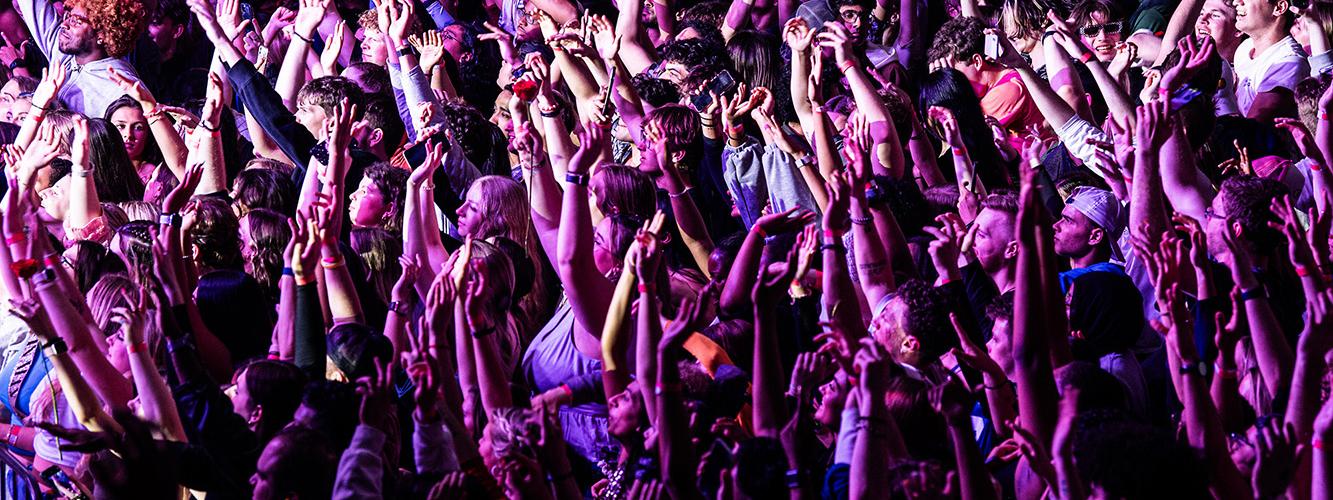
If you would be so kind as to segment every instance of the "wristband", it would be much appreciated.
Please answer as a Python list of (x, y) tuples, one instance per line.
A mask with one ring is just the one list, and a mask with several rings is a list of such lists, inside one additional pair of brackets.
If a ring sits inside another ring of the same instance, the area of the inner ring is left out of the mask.
[(57, 338), (49, 342), (43, 344), (42, 347), (43, 353), (48, 357), (52, 357), (67, 353), (69, 349), (67, 344), (63, 339)]
[(953, 147), (952, 150), (952, 155), (960, 157), (967, 156), (967, 152), (965, 148), (961, 147)]
[(816, 163), (816, 159), (811, 155), (808, 154), (796, 160), (798, 170), (806, 168), (811, 166)]
[(215, 127), (209, 126), (206, 120), (199, 120), (198, 127), (202, 128), (211, 132), (215, 134), (219, 133), (219, 129)]
[(845, 251), (846, 249), (844, 245), (840, 243), (826, 243), (820, 246), (820, 252), (830, 250), (841, 251)]
[(485, 328), (473, 331), (471, 336), (474, 338), (483, 338), (492, 334), (495, 333), (496, 329), (493, 325), (492, 327)]
[(1297, 276), (1303, 278), (1311, 276), (1311, 274), (1308, 268), (1304, 266), (1300, 265), (1295, 265), (1295, 271)]
[(28, 258), (13, 262), (10, 265), (11, 271), (23, 279), (27, 279), (31, 277), (41, 270), (43, 268), (36, 259)]
[(845, 73), (849, 70), (855, 67), (855, 62), (851, 60), (847, 60), (837, 65), (837, 69), (838, 69), (840, 73)]
[(321, 263), (321, 267), (328, 269), (334, 269), (339, 268), (345, 266), (345, 260), (339, 258), (333, 259), (329, 259), (325, 258)]
[(398, 55), (403, 57), (412, 56), (416, 55), (414, 48), (409, 44), (404, 44), (403, 46), (398, 48), (396, 51)]
[(161, 214), (158, 221), (160, 225), (169, 225), (173, 227), (178, 227), (181, 223), (181, 216), (177, 213), (172, 213), (168, 214)]
[(587, 174), (570, 172), (566, 174), (566, 182), (573, 185), (583, 186), (587, 186), (589, 181), (589, 175)]
[(6, 441), (7, 445), (12, 448), (17, 446), (19, 437), (23, 427), (16, 425), (10, 425), (8, 431)]
[(727, 129), (728, 136), (735, 136), (739, 135), (743, 133), (744, 129), (743, 125), (735, 125)]
[(289, 276), (294, 278), (295, 276), (294, 270), (290, 267), (283, 267), (281, 273), (282, 276)]
[(6, 242), (8, 245), (12, 245), (24, 243), (27, 241), (27, 236), (26, 232), (18, 232), (6, 238)]
[(74, 169), (73, 172), (76, 177), (83, 178), (87, 178), (92, 176), (94, 171), (93, 169)]
[(1319, 450), (1323, 450), (1324, 446), (1322, 440), (1318, 438), (1314, 438), (1311, 444), (1314, 449)]
[(1085, 64), (1090, 61), (1093, 57), (1094, 56), (1092, 52), (1084, 52), (1080, 57), (1080, 61)]
[(388, 306), (388, 311), (401, 316), (409, 316), (411, 311), (411, 304), (404, 301), (392, 300)]
[(43, 268), (34, 275), (32, 282), (35, 285), (46, 285), (54, 282), (58, 277), (53, 269), (49, 268)]
[(637, 289), (640, 294), (651, 294), (654, 290), (654, 286), (641, 282), (637, 284)]
[(689, 187), (678, 193), (672, 193), (668, 192), (669, 198), (674, 199), (682, 198), (687, 196), (692, 189), (692, 187)]
[(314, 43), (312, 39), (301, 35), (294, 30), (292, 32), (292, 36), (301, 40), (308, 44), (313, 45)]
[(1269, 297), (1265, 287), (1259, 286), (1249, 290), (1242, 290), (1240, 297), (1242, 302), (1259, 299), (1268, 299)]
[(558, 105), (550, 110), (539, 108), (539, 115), (545, 118), (558, 118), (561, 114), (561, 109)]
[(852, 224), (857, 225), (869, 225), (873, 223), (873, 217), (857, 218), (859, 217), (852, 216), (850, 219)]
[(840, 242), (842, 237), (846, 231), (844, 230), (837, 230), (829, 228), (825, 228), (823, 231), (824, 239), (827, 241), (831, 240)]
[(1309, 163), (1309, 167), (1311, 171), (1317, 172), (1322, 170), (1322, 166), (1317, 162), (1311, 162)]
[(298, 286), (305, 286), (311, 284), (316, 280), (314, 278), (306, 277), (300, 277), (294, 276), (294, 280)]
[(789, 489), (800, 488), (803, 480), (808, 474), (804, 471), (800, 469), (791, 469), (787, 471), (785, 476), (786, 484)]
[(128, 345), (127, 349), (128, 353), (133, 354), (144, 352), (148, 352), (148, 346), (146, 342), (142, 341), (138, 341)]
[(666, 383), (658, 382), (655, 387), (654, 392), (655, 395), (661, 395), (665, 393), (677, 393), (681, 391), (681, 385), (679, 382), (673, 383)]
[(1329, 115), (1327, 110), (1320, 110), (1318, 113), (1318, 119), (1321, 121), (1329, 121)]
[(43, 258), (43, 264), (48, 267), (52, 267), (65, 264), (66, 262), (62, 255), (53, 253), (48, 255)]

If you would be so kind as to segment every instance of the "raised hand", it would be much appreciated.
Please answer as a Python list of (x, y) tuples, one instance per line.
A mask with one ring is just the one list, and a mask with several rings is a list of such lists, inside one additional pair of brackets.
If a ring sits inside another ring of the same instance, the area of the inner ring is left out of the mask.
[[(351, 141), (351, 132), (355, 116), (358, 110), (358, 104), (340, 103), (335, 108), (334, 115), (326, 122), (327, 132), (326, 139), (330, 157), (337, 155), (345, 155), (349, 153)], [(336, 183), (341, 183), (342, 178), (331, 180)]]
[(221, 75), (214, 72), (209, 72), (208, 83), (205, 103), (202, 109), (199, 126), (212, 132), (217, 132), (221, 119), (221, 114), (226, 106), (222, 103), (223, 93), (223, 84)]
[(935, 266), (941, 277), (956, 277), (958, 273), (958, 260), (961, 250), (961, 242), (966, 234), (967, 230), (960, 217), (954, 214), (945, 214), (937, 217), (935, 221), (941, 224), (940, 228), (926, 226), (922, 229), (935, 238), (928, 246), (928, 252)]
[(230, 43), (230, 40), (217, 18), (213, 5), (209, 0), (186, 0), (191, 11), (196, 17), (208, 39), (216, 45), (222, 43)]
[(409, 30), (414, 22), (415, 0), (391, 0), (385, 2), (389, 4), (389, 11), (392, 19), (386, 32), (395, 46), (400, 46), (406, 41)]
[(23, 152), (16, 168), (19, 178), (25, 181), (24, 187), (28, 189), (34, 187), (30, 184), (36, 180), (35, 172), (48, 167), (60, 154), (60, 139), (56, 133), (55, 127), (47, 126), (38, 128), (36, 135)]
[(757, 308), (762, 304), (774, 304), (781, 296), (785, 295), (795, 274), (800, 248), (793, 248), (789, 251), (785, 262), (772, 264), (762, 270), (760, 275), (753, 288), (751, 297)]
[(852, 183), (848, 172), (836, 172), (829, 176), (828, 183), (829, 202), (824, 213), (823, 228), (839, 231), (846, 231), (850, 225), (850, 206)]
[(29, 41), (25, 40), (19, 44), (15, 45), (7, 35), (0, 33), (0, 38), (3, 38), (3, 47), (0, 47), (0, 62), (6, 67), (10, 67), (17, 61), (22, 61), (26, 58)]
[(1138, 58), (1138, 47), (1136, 43), (1120, 42), (1115, 47), (1116, 53), (1107, 68), (1108, 72), (1117, 80), (1121, 79), (1127, 70)]
[(579, 134), (580, 142), (579, 150), (573, 155), (569, 163), (569, 172), (585, 174), (589, 173), (609, 141), (609, 132), (601, 123), (592, 121), (585, 121)]
[(339, 20), (331, 37), (326, 43), (324, 48), (320, 56), (320, 63), (326, 75), (333, 75), (337, 74), (337, 68), (339, 60), (343, 50), (343, 42), (344, 38), (347, 34), (348, 28), (345, 21)]
[(615, 57), (618, 52), (621, 41), (621, 35), (614, 33), (611, 23), (604, 16), (594, 15), (589, 18), (588, 29), (590, 36), (599, 56), (604, 60), (609, 60)]
[(299, 284), (308, 282), (314, 278), (320, 256), (320, 247), (316, 230), (316, 223), (313, 209), (308, 209), (299, 213), (287, 222), (292, 233), (291, 243), (292, 251), (286, 265), (292, 268), (294, 276)]
[(299, 0), (299, 8), (293, 23), (294, 34), (304, 39), (310, 39), (326, 15), (331, 5), (331, 0)]
[(128, 95), (140, 103), (146, 113), (150, 112), (156, 104), (156, 101), (152, 94), (142, 82), (137, 80), (131, 80), (114, 68), (108, 68), (108, 74), (111, 80), (115, 83)]
[[(738, 120), (752, 111), (757, 104), (751, 99), (744, 98), (747, 94), (747, 85), (743, 82), (738, 85), (735, 96), (722, 95), (719, 102), (724, 127), (729, 137), (739, 140), (742, 133), (739, 129), (741, 125)], [(731, 132), (735, 130), (735, 135)]]
[(992, 358), (988, 352), (975, 344), (959, 320), (956, 314), (950, 313), (950, 319), (961, 348), (952, 348), (951, 352), (956, 360), (965, 365), (983, 373), (984, 375), (998, 379), (1004, 379), (1006, 376), (1001, 366)]
[(1280, 419), (1271, 419), (1264, 425), (1256, 425), (1255, 431), (1257, 455), (1251, 477), (1251, 485), (1256, 498), (1273, 498), (1279, 496), (1286, 490), (1302, 454), (1307, 451), (1307, 447), (1299, 443), (1299, 438), (1294, 425), (1290, 423), (1285, 423)]
[(971, 413), (973, 402), (967, 391), (955, 377), (950, 377), (945, 382), (930, 389), (927, 395), (932, 407), (950, 423), (967, 422)]
[(418, 415), (423, 421), (432, 422), (439, 418), (438, 407), (444, 375), (439, 364), (432, 351), (433, 343), (430, 328), (423, 324), (414, 335), (409, 333), (408, 337), (410, 350), (402, 354), (402, 365), (415, 387), (414, 398)]
[(240, 0), (218, 0), (217, 5), (217, 20), (228, 40), (235, 40), (243, 28), (243, 23), (240, 10)]
[(64, 66), (60, 64), (50, 64), (47, 69), (43, 70), (43, 74), (39, 84), (33, 94), (32, 101), (32, 108), (44, 110), (49, 109), (51, 104), (56, 98), (60, 90), (65, 83), (68, 76), (68, 72)]
[(859, 112), (854, 112), (848, 120), (846, 131), (847, 136), (844, 145), (844, 152), (847, 160), (848, 170), (852, 175), (851, 182), (855, 186), (864, 186), (870, 179), (870, 164), (869, 159), (873, 142), (870, 132), (868, 122), (864, 115)]
[(1287, 246), (1290, 260), (1298, 269), (1303, 268), (1308, 272), (1315, 272), (1317, 277), (1318, 270), (1310, 242), (1307, 238), (1307, 234), (1300, 221), (1297, 217), (1289, 196), (1285, 195), (1273, 199), (1270, 203), (1270, 210), (1278, 220), (1268, 222), (1268, 226), (1282, 233), (1288, 240)]
[(836, 60), (840, 64), (850, 59), (853, 54), (853, 49), (850, 35), (847, 31), (840, 23), (829, 21), (824, 24), (825, 30), (816, 35), (820, 47), (832, 49)]
[(1275, 126), (1290, 133), (1302, 156), (1309, 158), (1323, 165), (1325, 161), (1322, 153), (1319, 149), (1315, 140), (1315, 136), (1303, 122), (1293, 118), (1280, 117), (1275, 119)]
[(394, 424), (392, 402), (393, 387), (392, 380), (392, 375), (386, 363), (375, 357), (374, 362), (375, 370), (371, 375), (360, 378), (356, 382), (357, 386), (356, 391), (362, 398), (359, 415), (361, 424), (376, 428), (388, 434), (392, 434)]
[(804, 19), (799, 17), (794, 17), (785, 24), (783, 30), (783, 40), (790, 47), (793, 54), (806, 54), (810, 49), (816, 33), (810, 28)]
[(819, 352), (803, 352), (797, 356), (791, 378), (788, 395), (798, 397), (798, 404), (804, 404), (806, 397), (810, 395), (833, 374), (837, 367), (832, 358)]
[(517, 52), (515, 48), (515, 36), (508, 32), (487, 21), (484, 25), (487, 31), (478, 36), (478, 40), (492, 41), (496, 42), (500, 52), (503, 61), (509, 61), (512, 65), (518, 61)]
[(1177, 64), (1163, 72), (1159, 88), (1169, 91), (1173, 91), (1181, 85), (1190, 80), (1201, 71), (1213, 55), (1216, 48), (1212, 36), (1203, 36), (1201, 42), (1196, 40), (1194, 35), (1188, 35), (1183, 37), (1178, 41), (1177, 46), (1181, 56)]
[(36, 336), (44, 341), (50, 341), (58, 338), (57, 334), (45, 309), (36, 300), (31, 298), (22, 300), (10, 298), (10, 312), (23, 321)]
[(755, 221), (755, 226), (762, 230), (767, 236), (774, 236), (802, 229), (814, 221), (815, 214), (799, 207), (794, 207), (782, 212), (763, 215)]
[[(419, 65), (424, 73), (429, 74), (439, 65), (443, 58), (444, 50), (442, 37), (439, 31), (432, 30), (428, 30), (422, 33), (412, 35), (408, 38), (408, 42), (416, 49), (419, 54)], [(484, 33), (479, 39), (485, 39)]]
[(1159, 150), (1170, 136), (1173, 125), (1171, 116), (1168, 112), (1169, 103), (1158, 101), (1150, 101), (1138, 107), (1136, 111), (1137, 121), (1135, 128), (1135, 138), (1138, 145), (1152, 151)]

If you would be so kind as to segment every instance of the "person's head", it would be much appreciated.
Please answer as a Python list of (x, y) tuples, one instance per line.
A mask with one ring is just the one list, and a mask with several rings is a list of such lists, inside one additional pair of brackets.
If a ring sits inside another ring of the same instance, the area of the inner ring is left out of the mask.
[(1046, 17), (1046, 10), (1039, 4), (1038, 0), (1005, 0), (1002, 4), (1000, 10), (999, 25), (1015, 49), (1026, 54), (1030, 53), (1041, 48), (1043, 29), (1049, 22)]
[[(340, 104), (365, 103), (365, 94), (358, 85), (350, 79), (339, 76), (326, 76), (312, 80), (301, 88), (297, 96), (296, 120), (317, 138), (322, 140), (326, 133), (326, 121), (334, 116), (336, 106)], [(352, 117), (354, 121), (361, 119), (359, 109), (357, 115)]]
[(125, 298), (130, 295), (138, 296), (138, 287), (127, 274), (117, 273), (103, 276), (92, 286), (87, 295), (88, 306), (97, 327), (106, 338), (107, 346), (106, 352), (108, 360), (117, 370), (126, 375), (130, 373), (129, 360), (125, 348), (125, 341), (119, 323), (112, 321), (113, 310), (117, 308), (127, 308), (132, 307)]
[(1116, 2), (1109, 0), (1082, 0), (1071, 9), (1072, 26), (1077, 30), (1083, 44), (1103, 63), (1108, 62), (1115, 57), (1117, 43), (1121, 41), (1125, 26), (1124, 15)]
[(377, 227), (396, 232), (400, 230), (402, 223), (402, 212), (409, 172), (401, 168), (382, 162), (376, 162), (367, 167), (361, 181), (356, 190), (349, 196), (349, 219), (354, 227)]
[(80, 240), (67, 247), (62, 255), (62, 262), (72, 270), (80, 292), (86, 293), (104, 276), (111, 274), (127, 272), (125, 262), (101, 244), (85, 240)]
[(944, 62), (947, 66), (963, 74), (974, 85), (981, 81), (982, 71), (993, 71), (997, 67), (984, 56), (985, 23), (974, 17), (959, 17), (946, 22), (940, 27), (928, 52), (928, 60)]
[(457, 227), (459, 236), (486, 239), (498, 236), (503, 236), (519, 242), (528, 236), (531, 223), (527, 190), (523, 186), (509, 178), (500, 176), (485, 176), (473, 181), (457, 211)]
[(1011, 192), (992, 194), (982, 199), (981, 209), (973, 223), (977, 227), (973, 242), (973, 249), (983, 270), (993, 274), (1012, 267), (1017, 257), (1017, 243), (1015, 230), (1018, 207), (1018, 197)]
[(185, 213), (184, 227), (190, 228), (192, 256), (202, 271), (217, 269), (240, 269), (242, 261), (240, 253), (239, 220), (225, 201), (214, 197), (201, 197), (190, 202), (194, 209)]
[(379, 95), (393, 98), (393, 93), (388, 70), (383, 66), (363, 61), (353, 63), (343, 70), (341, 76), (354, 82), (363, 92), (368, 97)]
[(1242, 34), (1237, 28), (1237, 11), (1231, 0), (1205, 0), (1202, 11), (1196, 21), (1194, 28), (1194, 34), (1201, 37), (1206, 36), (1212, 38), (1222, 54), (1231, 54), (1230, 50), (1238, 46), (1242, 40)]
[(695, 38), (670, 42), (661, 48), (662, 59), (658, 71), (657, 77), (670, 81), (679, 85), (686, 79), (695, 68), (705, 66), (727, 66), (727, 53), (724, 46), (713, 44), (704, 39)]
[(454, 83), (464, 101), (480, 109), (489, 109), (498, 92), (495, 83), (501, 68), (498, 45), (479, 40), (479, 36), (483, 31), (476, 26), (481, 23), (456, 23), (441, 31), (445, 52), (442, 65)]
[(362, 377), (374, 375), (375, 369), (375, 359), (386, 365), (393, 354), (393, 347), (387, 337), (363, 324), (354, 322), (336, 324), (329, 332), (326, 339), (328, 356), (333, 365), (346, 381), (356, 381)]
[(489, 419), (479, 441), (479, 450), (484, 463), (501, 485), (506, 483), (506, 468), (501, 466), (505, 460), (515, 455), (536, 460), (540, 430), (533, 418), (533, 410), (511, 407), (493, 409), (489, 414)]
[(1114, 245), (1124, 227), (1127, 216), (1124, 208), (1111, 192), (1097, 188), (1084, 186), (1075, 188), (1068, 199), (1059, 219), (1053, 224), (1054, 248), (1057, 255), (1073, 259), (1082, 259), (1091, 256), (1099, 256), (1104, 259), (1109, 259)]
[(605, 217), (595, 230), (593, 252), (594, 260), (599, 272), (604, 276), (614, 279), (618, 278), (623, 266), (624, 259), (638, 231), (642, 227), (643, 219), (629, 215), (618, 214)]
[(158, 0), (157, 7), (149, 21), (147, 27), (148, 36), (158, 48), (164, 60), (172, 58), (180, 41), (185, 35), (190, 25), (191, 15), (187, 3), (181, 0)]
[(123, 96), (108, 106), (105, 117), (107, 121), (111, 123), (121, 135), (127, 156), (133, 161), (161, 162), (161, 156), (154, 138), (150, 132), (150, 126), (144, 115), (142, 108), (138, 102), (129, 96)]
[(1236, 29), (1245, 35), (1255, 36), (1270, 30), (1278, 30), (1284, 33), (1288, 32), (1295, 18), (1291, 0), (1233, 0), (1236, 18)]
[(296, 498), (331, 498), (339, 454), (338, 450), (331, 446), (328, 438), (319, 432), (299, 425), (294, 425), (286, 428), (269, 440), (258, 460), (254, 474), (250, 479), (254, 500), (278, 500)]
[(369, 273), (369, 278), (380, 299), (387, 303), (391, 300), (391, 290), (402, 270), (398, 260), (403, 254), (403, 241), (399, 233), (376, 227), (356, 227), (351, 230), (351, 246), (361, 257)]
[(1224, 180), (1206, 212), (1204, 222), (1210, 254), (1221, 261), (1230, 254), (1225, 238), (1230, 235), (1240, 244), (1249, 246), (1251, 250), (1266, 255), (1276, 247), (1277, 241), (1282, 239), (1276, 230), (1267, 225), (1278, 221), (1270, 209), (1271, 201), (1289, 192), (1281, 182), (1249, 175), (1235, 175)]
[(492, 130), (495, 126), (474, 107), (462, 102), (450, 102), (441, 107), (440, 115), (444, 122), (444, 127), (460, 145), (466, 157), (475, 165), (481, 168), (490, 163), (490, 157), (493, 152), (493, 141)]
[[(977, 173), (984, 185), (996, 187), (1010, 184), (1000, 166), (1006, 164), (997, 151), (993, 132), (986, 122), (978, 95), (977, 80), (973, 80), (966, 72), (946, 68), (930, 72), (922, 81), (917, 111), (920, 122), (929, 125), (928, 131), (936, 138), (942, 141), (943, 137), (938, 124), (928, 113), (931, 107), (937, 106), (947, 109), (954, 115), (967, 150), (972, 160), (978, 164)], [(913, 182), (908, 184), (915, 190), (917, 185)], [(981, 66), (971, 66), (975, 69)]]
[(27, 110), (30, 106), (32, 94), (36, 89), (39, 82), (33, 78), (16, 74), (0, 88), (0, 121), (17, 124), (21, 123), (20, 114), (25, 115)]
[(384, 67), (390, 55), (390, 50), (384, 33), (380, 31), (378, 23), (379, 19), (377, 11), (373, 8), (365, 11), (358, 16), (358, 24), (357, 37), (360, 41), (362, 61)]
[(1108, 272), (1090, 272), (1076, 278), (1070, 286), (1066, 300), (1067, 304), (1072, 351), (1076, 359), (1096, 362), (1100, 357), (1110, 354), (1124, 352), (1132, 347), (1142, 332), (1145, 322), (1142, 296), (1129, 276)]
[(251, 210), (260, 209), (268, 209), (288, 216), (296, 214), (296, 187), (289, 173), (274, 168), (262, 167), (251, 167), (240, 171), (233, 182), (233, 189), (230, 196), (233, 200), (233, 208), (238, 216), (243, 216)]
[(154, 241), (152, 229), (156, 226), (156, 222), (140, 221), (134, 221), (117, 228), (109, 244), (109, 250), (121, 259), (132, 272), (131, 274), (138, 276), (150, 273), (152, 269), (152, 245)]
[(669, 104), (679, 103), (681, 99), (680, 88), (675, 84), (662, 78), (654, 78), (644, 73), (633, 77), (632, 81), (634, 89), (644, 103), (657, 107)]
[(88, 119), (89, 139), (91, 150), (91, 160), (94, 166), (93, 178), (100, 201), (117, 203), (142, 200), (144, 195), (144, 184), (134, 167), (127, 152), (122, 136), (109, 121), (98, 118)]
[(235, 412), (246, 420), (251, 429), (259, 433), (261, 441), (272, 437), (292, 420), (297, 408), (300, 404), (304, 387), (307, 381), (305, 374), (296, 365), (284, 361), (264, 359), (249, 363), (236, 370), (231, 388), (227, 391)]
[(829, 3), (836, 10), (837, 20), (851, 35), (853, 44), (860, 45), (865, 43), (871, 28), (871, 15), (876, 3), (870, 0), (835, 0)]
[(240, 219), (240, 236), (242, 247), (241, 253), (244, 271), (255, 279), (263, 289), (267, 291), (270, 298), (276, 298), (276, 292), (281, 271), (284, 264), (283, 253), (292, 236), (288, 223), (288, 218), (284, 215), (268, 209), (258, 209), (250, 211)]
[(951, 306), (949, 298), (944, 292), (920, 280), (909, 280), (900, 286), (883, 313), (874, 320), (875, 325), (874, 338), (887, 348), (896, 361), (919, 367), (923, 367), (937, 361), (938, 357), (956, 345), (956, 338), (949, 316)]
[(1013, 374), (1012, 340), (1013, 294), (1003, 294), (996, 297), (985, 309), (986, 316), (991, 322), (991, 337), (987, 340), (986, 347), (987, 353), (999, 364), (1006, 374)]
[(363, 117), (352, 130), (354, 142), (360, 149), (372, 153), (382, 160), (388, 160), (403, 142), (406, 132), (405, 126), (392, 97), (387, 97), (382, 94), (369, 94), (364, 105)]
[(657, 211), (657, 195), (656, 186), (648, 175), (639, 169), (617, 164), (606, 164), (601, 166), (590, 180), (589, 187), (594, 202), (594, 206), (602, 216), (617, 215), (627, 215), (646, 220)]
[(648, 420), (644, 404), (644, 396), (641, 391), (642, 385), (637, 381), (632, 381), (626, 389), (617, 394), (610, 397), (607, 401), (608, 420), (607, 425), (607, 432), (610, 436), (627, 445), (634, 445), (642, 442), (643, 433), (648, 426)]
[(148, 12), (143, 3), (138, 1), (90, 0), (65, 0), (65, 13), (61, 21), (57, 41), (59, 51), (86, 62), (104, 57), (119, 58), (128, 54), (146, 27)]
[(779, 81), (782, 77), (782, 67), (783, 63), (780, 52), (780, 41), (774, 36), (765, 32), (754, 30), (744, 30), (736, 33), (726, 44), (726, 48), (735, 69), (734, 75), (737, 82), (745, 82), (750, 89), (761, 87), (777, 92)]
[(460, 64), (470, 64), (476, 56), (473, 50), (479, 40), (479, 34), (476, 29), (465, 23), (455, 23), (441, 31), (442, 46), (447, 54)]
[(1208, 498), (1208, 470), (1199, 454), (1173, 433), (1104, 412), (1081, 412), (1075, 422), (1074, 439), (1074, 456), (1079, 472), (1099, 498)]
[(194, 293), (200, 317), (215, 337), (227, 347), (232, 359), (238, 362), (265, 356), (269, 353), (274, 317), (272, 297), (253, 277), (243, 271), (227, 269), (209, 272), (201, 276)]
[(678, 32), (674, 40), (702, 39), (707, 43), (718, 45), (724, 45), (725, 41), (719, 28), (719, 24), (706, 22), (701, 20), (685, 20), (677, 23)]
[(342, 449), (346, 447), (359, 423), (357, 413), (362, 398), (355, 393), (355, 384), (319, 379), (312, 381), (305, 386), (300, 405), (295, 412), (291, 426), (301, 426), (319, 431), (330, 439), (336, 448)]
[[(700, 120), (697, 112), (684, 105), (670, 104), (654, 109), (645, 118), (645, 126), (654, 125), (659, 126), (666, 139), (667, 154), (670, 160), (682, 165), (682, 173), (688, 175), (691, 170), (698, 167), (697, 161), (702, 154), (702, 144), (700, 140), (702, 133)], [(650, 174), (656, 174), (656, 172), (646, 172)]]

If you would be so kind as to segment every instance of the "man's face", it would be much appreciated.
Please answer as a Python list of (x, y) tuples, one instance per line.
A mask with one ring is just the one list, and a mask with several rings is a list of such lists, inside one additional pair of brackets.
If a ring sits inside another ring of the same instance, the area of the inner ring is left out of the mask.
[(388, 57), (388, 49), (381, 32), (377, 30), (364, 29), (360, 33), (362, 56), (362, 61), (384, 66)]
[(838, 8), (838, 18), (841, 25), (848, 30), (851, 35), (851, 40), (854, 44), (859, 45), (865, 42), (870, 23), (869, 17), (870, 12), (857, 5), (845, 5)]
[(184, 25), (178, 23), (174, 20), (168, 17), (163, 16), (149, 23), (147, 30), (150, 38), (162, 53), (170, 53), (174, 50), (179, 39), (184, 34)]
[(1238, 43), (1240, 36), (1236, 25), (1237, 21), (1236, 8), (1226, 0), (1207, 0), (1195, 25), (1195, 35), (1212, 37), (1215, 43), (1220, 47), (1231, 47)]
[(305, 126), (310, 133), (316, 137), (322, 140), (325, 135), (325, 124), (328, 117), (323, 108), (315, 104), (308, 102), (301, 102), (298, 107), (295, 113), (295, 118), (301, 125)]
[(975, 221), (977, 228), (973, 243), (973, 249), (983, 270), (989, 273), (998, 272), (1012, 263), (1012, 258), (1007, 254), (1016, 253), (1016, 244), (1014, 228), (1014, 216), (1003, 211), (988, 208), (982, 210), (978, 215)]
[(1114, 58), (1116, 46), (1121, 40), (1122, 21), (1109, 19), (1104, 13), (1094, 12), (1091, 16), (1091, 21), (1080, 27), (1080, 34), (1082, 42), (1088, 47), (1101, 62), (1108, 62)]
[(464, 27), (460, 24), (455, 24), (448, 27), (441, 32), (442, 47), (456, 61), (463, 62), (471, 59), (472, 55), (465, 47), (463, 41), (466, 34)]
[(690, 69), (678, 61), (664, 61), (661, 67), (659, 76), (658, 77), (679, 85), (690, 75)]
[(1229, 215), (1225, 209), (1226, 200), (1229, 195), (1226, 190), (1222, 190), (1213, 199), (1209, 208), (1205, 212), (1204, 228), (1206, 233), (1208, 250), (1211, 256), (1218, 260), (1223, 260), (1229, 253), (1228, 247), (1225, 240), (1226, 234), (1230, 229)]
[(1054, 248), (1057, 255), (1069, 258), (1086, 255), (1093, 247), (1091, 240), (1094, 231), (1101, 231), (1097, 226), (1080, 211), (1072, 206), (1065, 205), (1060, 218), (1053, 226), (1054, 238)]
[(1234, 4), (1236, 23), (1236, 29), (1241, 32), (1252, 35), (1275, 22), (1280, 18), (1274, 14), (1276, 7), (1267, 0), (1235, 0)]
[(80, 6), (68, 9), (61, 22), (57, 38), (59, 50), (66, 54), (76, 56), (89, 54), (97, 49), (97, 36), (88, 20), (86, 11)]

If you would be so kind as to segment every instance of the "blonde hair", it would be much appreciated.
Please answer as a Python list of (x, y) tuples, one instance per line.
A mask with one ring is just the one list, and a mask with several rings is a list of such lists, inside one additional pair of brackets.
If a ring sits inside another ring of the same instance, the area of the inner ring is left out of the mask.
[(525, 339), (534, 334), (538, 319), (549, 313), (547, 301), (549, 287), (543, 271), (544, 254), (532, 223), (527, 190), (518, 182), (502, 176), (485, 176), (475, 180), (469, 188), (469, 195), (474, 189), (478, 192), (482, 205), (475, 208), (484, 215), (471, 235), (475, 238), (489, 241), (497, 237), (503, 237), (515, 242), (523, 248), (534, 269), (532, 288), (520, 301), (522, 317), (518, 320), (522, 328), (521, 336)]

